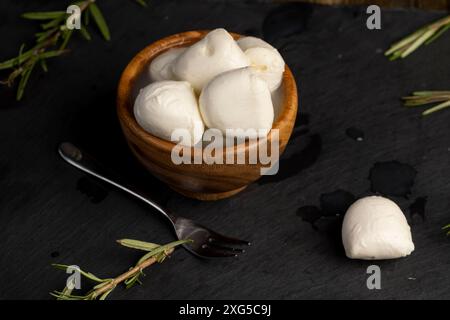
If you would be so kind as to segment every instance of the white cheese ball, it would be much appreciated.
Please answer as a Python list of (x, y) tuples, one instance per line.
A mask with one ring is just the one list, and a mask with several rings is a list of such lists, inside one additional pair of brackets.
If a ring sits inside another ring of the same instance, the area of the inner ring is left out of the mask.
[(183, 129), (188, 130), (191, 140), (182, 144), (189, 145), (196, 144), (202, 137), (204, 131), (204, 127), (198, 107), (196, 97), (192, 88), (188, 82), (180, 81), (162, 81), (155, 82), (141, 89), (135, 101), (134, 108), (135, 117), (139, 125), (148, 132), (160, 138), (171, 141), (171, 136), (174, 130), (179, 129)]
[(191, 46), (176, 59), (173, 66), (173, 71), (177, 79), (190, 82), (194, 89), (198, 92), (213, 78), (219, 74), (234, 69), (249, 66), (249, 61), (247, 57), (239, 47), (229, 33), (224, 29), (215, 29), (207, 34), (204, 38)]
[(342, 228), (342, 237), (343, 243), (347, 257), (354, 259), (372, 260), (391, 259), (408, 256), (414, 249), (410, 228), (402, 211), (397, 204), (386, 198), (378, 196), (370, 196), (358, 200), (350, 207), (345, 215)]
[(259, 38), (251, 36), (246, 36), (248, 37), (243, 37), (239, 39), (236, 41), (239, 46), (244, 52), (248, 49), (258, 47), (277, 50), (271, 45), (265, 41)]
[(264, 135), (271, 129), (274, 116), (274, 109), (272, 103), (270, 91), (265, 81), (263, 80), (248, 68), (240, 68), (220, 74), (207, 84), (202, 91), (199, 99), (200, 111), (207, 127), (212, 128), (217, 128), (225, 134), (227, 129), (252, 129), (266, 133), (258, 133), (258, 136)]
[(173, 48), (157, 56), (151, 63), (149, 67), (149, 75), (152, 82), (158, 81), (171, 80), (176, 79), (172, 71), (172, 66), (174, 61), (181, 53), (185, 51), (186, 48)]
[(273, 47), (269, 44), (261, 39), (253, 37), (244, 37), (236, 41), (249, 59), (253, 70), (268, 83), (270, 91), (273, 92), (280, 87), (285, 67), (285, 63), (278, 50)]

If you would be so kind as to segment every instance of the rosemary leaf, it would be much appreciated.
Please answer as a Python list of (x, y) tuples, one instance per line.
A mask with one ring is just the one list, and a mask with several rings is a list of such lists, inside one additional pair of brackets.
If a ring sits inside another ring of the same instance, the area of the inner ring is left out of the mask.
[(70, 298), (74, 298), (69, 300), (78, 299), (83, 299), (87, 297), (85, 296), (76, 295), (71, 293), (66, 293), (63, 291), (56, 291), (58, 290), (53, 291), (54, 294), (61, 297)]
[(433, 107), (423, 112), (422, 115), (425, 116), (429, 115), (433, 113), (450, 107), (450, 100), (444, 102)]
[(41, 67), (44, 72), (48, 72), (48, 67), (46, 61), (46, 60), (41, 58), (40, 61), (39, 59), (40, 65)]
[(51, 29), (43, 32), (40, 32), (35, 34), (36, 38), (36, 40), (38, 43), (42, 42), (48, 38), (57, 31), (58, 31), (59, 28), (57, 27), (55, 27)]
[(127, 279), (124, 283), (126, 285), (126, 289), (130, 289), (131, 288), (137, 284), (143, 285), (139, 278), (141, 276), (145, 276), (145, 274), (141, 271), (139, 272), (131, 278)]
[(146, 1), (144, 0), (135, 0), (138, 4), (144, 7), (147, 7), (148, 5)]
[(69, 297), (76, 298), (83, 298), (86, 296), (76, 295), (75, 295), (70, 292), (70, 293), (63, 290), (64, 291), (58, 291), (56, 290), (52, 292), (55, 294), (56, 294)]
[(405, 99), (405, 106), (418, 106), (433, 103), (446, 101), (450, 99), (450, 96), (433, 96), (435, 97), (431, 97), (423, 98), (419, 97), (416, 99), (407, 99), (407, 97), (403, 98), (404, 101)]
[(64, 17), (60, 17), (62, 18), (58, 18), (51, 20), (51, 21), (44, 24), (41, 24), (41, 28), (44, 30), (46, 30), (52, 27), (58, 26), (64, 19)]
[[(16, 65), (18, 61), (18, 57), (15, 57), (0, 63), (0, 70), (2, 70), (12, 68)], [(22, 53), (21, 57), (21, 61), (23, 61), (27, 59), (32, 55), (33, 51), (33, 49), (32, 49)]]
[(86, 27), (82, 25), (80, 30), (79, 30), (82, 36), (88, 41), (92, 40), (91, 39), (90, 33), (88, 31)]
[(139, 264), (148, 259), (162, 253), (165, 254), (166, 251), (171, 249), (182, 244), (193, 242), (192, 240), (179, 240), (168, 244), (161, 246), (158, 247), (144, 255), (138, 262), (138, 264)]
[(56, 57), (68, 52), (68, 50), (50, 50), (52, 51), (47, 51), (41, 54), (40, 53), (40, 58), (46, 59), (49, 58)]
[(85, 11), (84, 15), (83, 19), (84, 17), (84, 25), (87, 26), (89, 25), (90, 19), (90, 11)]
[(52, 11), (48, 12), (28, 12), (21, 15), (22, 17), (26, 19), (37, 20), (46, 20), (53, 19), (61, 17), (65, 17), (66, 13), (65, 11)]
[(104, 281), (99, 284), (96, 285), (92, 288), (94, 289), (98, 289), (104, 286), (109, 284), (113, 279), (105, 279)]
[(93, 18), (97, 25), (104, 38), (108, 41), (111, 39), (109, 29), (105, 20), (99, 8), (95, 3), (91, 3), (89, 6), (90, 13), (91, 13)]
[(427, 45), (431, 43), (438, 38), (450, 28), (450, 23), (445, 26), (441, 28), (441, 29), (425, 42), (426, 46)]
[[(441, 229), (443, 230), (446, 230), (450, 229), (450, 224), (445, 226)], [(450, 235), (450, 231), (447, 231), (446, 234), (448, 237)]]
[(60, 270), (66, 271), (69, 266), (70, 265), (56, 264), (52, 264), (53, 267)]
[(412, 93), (414, 94), (412, 95), (419, 96), (424, 96), (441, 95), (450, 95), (450, 91), (417, 91)]
[(60, 50), (64, 50), (66, 47), (70, 39), (73, 32), (73, 30), (66, 30), (63, 34), (63, 41), (59, 49)]
[(147, 251), (151, 251), (159, 247), (160, 247), (160, 245), (152, 243), (137, 240), (129, 239), (122, 239), (116, 241), (123, 246), (136, 249)]
[(20, 65), (22, 63), (23, 59), (23, 51), (25, 47), (25, 44), (23, 43), (20, 48), (19, 51), (18, 57), (17, 60), (17, 65)]
[[(72, 288), (69, 288), (67, 284), (66, 286), (61, 293), (61, 296), (64, 296), (71, 295), (74, 287), (75, 287), (75, 279), (73, 278), (71, 278), (71, 282)], [(58, 300), (62, 299), (63, 298), (58, 298)]]
[(114, 290), (114, 286), (113, 288), (108, 291), (107, 291), (100, 296), (99, 300), (105, 300), (110, 293)]
[(419, 47), (433, 35), (435, 31), (433, 30), (429, 30), (424, 33), (408, 48), (401, 54), (401, 57), (404, 58), (406, 57), (414, 51)]
[(29, 78), (35, 65), (35, 62), (32, 62), (29, 67), (27, 67), (23, 73), (20, 80), (17, 91), (16, 98), (17, 100), (21, 100), (23, 96), (24, 90), (27, 84)]
[(50, 295), (54, 297), (58, 300), (79, 300), (77, 299), (73, 299), (68, 296), (70, 295), (65, 295), (60, 293), (52, 292), (50, 292)]
[(389, 57), (389, 60), (392, 61), (396, 60), (400, 58), (402, 54), (402, 53), (401, 49), (400, 51), (396, 52)]

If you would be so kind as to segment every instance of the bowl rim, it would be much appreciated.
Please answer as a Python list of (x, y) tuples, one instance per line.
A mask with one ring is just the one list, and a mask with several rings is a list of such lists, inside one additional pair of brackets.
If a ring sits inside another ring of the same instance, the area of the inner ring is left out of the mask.
[[(134, 103), (130, 101), (131, 97), (132, 88), (136, 80), (141, 74), (143, 67), (147, 66), (149, 62), (160, 54), (170, 49), (190, 45), (202, 39), (210, 30), (196, 30), (178, 33), (162, 38), (150, 44), (137, 53), (126, 66), (120, 77), (117, 93), (117, 112), (121, 125), (127, 127), (131, 132), (135, 136), (141, 140), (166, 153), (171, 153), (173, 148), (177, 145), (176, 143), (160, 138), (144, 130), (137, 122), (134, 115), (133, 108)], [(272, 132), (273, 129), (278, 129), (280, 133), (283, 124), (295, 121), (297, 114), (298, 95), (295, 79), (288, 65), (285, 63), (285, 70), (283, 74), (282, 85), (282, 93), (283, 101), (281, 105), (281, 111), (276, 119), (273, 123), (272, 127), (267, 136), (267, 144), (271, 144)], [(235, 152), (242, 152), (242, 144), (234, 145), (229, 147), (223, 146), (223, 150), (224, 154), (232, 149)], [(259, 144), (263, 139), (245, 141), (245, 153), (249, 148)], [(235, 40), (246, 36), (233, 32), (229, 32)], [(195, 146), (191, 146), (191, 155), (195, 154), (194, 149), (203, 147)]]

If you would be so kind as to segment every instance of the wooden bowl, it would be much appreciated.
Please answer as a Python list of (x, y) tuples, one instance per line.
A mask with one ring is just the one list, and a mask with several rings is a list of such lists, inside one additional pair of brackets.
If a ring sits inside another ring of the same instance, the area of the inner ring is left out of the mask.
[[(136, 85), (147, 71), (148, 66), (152, 59), (170, 48), (188, 46), (202, 39), (209, 31), (189, 31), (164, 38), (146, 47), (134, 57), (123, 72), (118, 86), (117, 109), (119, 120), (125, 137), (132, 152), (143, 166), (155, 176), (183, 195), (202, 200), (217, 200), (231, 196), (241, 191), (249, 184), (260, 178), (261, 163), (253, 164), (229, 164), (196, 164), (174, 164), (171, 159), (171, 152), (175, 144), (152, 135), (141, 128), (135, 119), (133, 111), (134, 101), (136, 94)], [(296, 83), (290, 69), (286, 66), (283, 78), (281, 108), (271, 130), (279, 129), (279, 151), (280, 155), (284, 150), (292, 132), (297, 112), (298, 101)], [(247, 160), (249, 148), (254, 148), (259, 142), (251, 144), (247, 141), (243, 146), (233, 148), (235, 152), (245, 152)], [(227, 152), (231, 152), (230, 148), (224, 149), (223, 154), (224, 159)], [(240, 38), (239, 34), (232, 34), (235, 39)], [(270, 134), (269, 132), (268, 144), (270, 145)], [(195, 151), (191, 149), (191, 156)]]

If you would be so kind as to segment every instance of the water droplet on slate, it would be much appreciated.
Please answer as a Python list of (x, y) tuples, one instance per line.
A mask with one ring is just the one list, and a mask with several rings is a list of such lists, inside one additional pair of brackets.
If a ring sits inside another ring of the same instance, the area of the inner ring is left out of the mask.
[(364, 140), (364, 132), (361, 130), (354, 127), (349, 127), (351, 128), (346, 129), (346, 135), (356, 141), (360, 142)]

